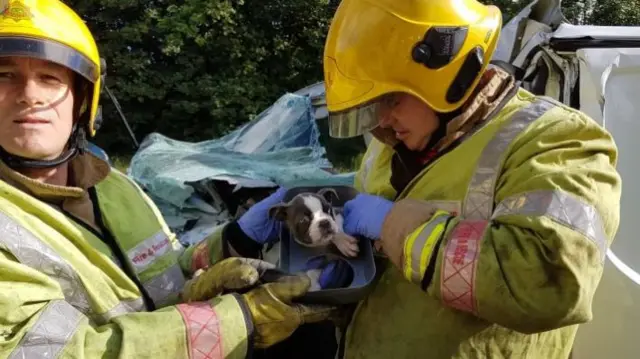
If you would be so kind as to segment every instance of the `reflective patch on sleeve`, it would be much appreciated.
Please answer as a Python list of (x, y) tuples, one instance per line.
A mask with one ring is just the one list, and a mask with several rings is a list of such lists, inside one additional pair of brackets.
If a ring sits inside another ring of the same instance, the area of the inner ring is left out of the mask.
[(136, 273), (140, 273), (151, 266), (156, 260), (173, 250), (172, 244), (167, 234), (162, 229), (156, 233), (138, 244), (127, 252), (127, 256), (135, 268)]
[(18, 345), (9, 356), (9, 359), (44, 358), (57, 358), (73, 336), (77, 330), (84, 315), (70, 304), (63, 300), (58, 300), (49, 302), (38, 318), (34, 325), (28, 330)]
[(159, 274), (144, 282), (143, 285), (151, 298), (158, 308), (175, 303), (186, 282), (183, 272), (178, 264), (175, 264)]
[(117, 304), (113, 308), (102, 314), (97, 314), (92, 317), (95, 318), (99, 318), (101, 319), (96, 321), (99, 323), (108, 323), (112, 319), (120, 315), (136, 312), (146, 311), (144, 300), (140, 297), (135, 299), (122, 301)]
[(544, 216), (583, 235), (593, 242), (599, 248), (601, 260), (604, 261), (607, 249), (607, 239), (602, 218), (596, 209), (591, 205), (566, 192), (559, 190), (537, 190), (508, 197), (498, 204), (492, 218), (509, 215)]
[(448, 306), (464, 311), (477, 314), (477, 307), (475, 289), (476, 268), (482, 240), (488, 221), (482, 220), (463, 220), (457, 224), (447, 243), (442, 263), (441, 284), (441, 295), (443, 303)]
[(444, 231), (444, 227), (449, 216), (449, 214), (442, 211), (438, 211), (432, 220), (426, 223), (406, 239), (404, 253), (404, 262), (403, 264), (405, 277), (414, 283), (419, 284), (421, 283), (424, 275), (435, 244)]
[(195, 303), (177, 305), (178, 310), (182, 316), (186, 327), (189, 350), (189, 359), (195, 359), (205, 358), (210, 359), (224, 359), (223, 347), (218, 318), (215, 311), (209, 303), (197, 302)]

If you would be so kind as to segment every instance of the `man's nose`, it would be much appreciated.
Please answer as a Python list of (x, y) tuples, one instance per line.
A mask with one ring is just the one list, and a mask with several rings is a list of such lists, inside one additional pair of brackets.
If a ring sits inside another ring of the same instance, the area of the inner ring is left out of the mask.
[(24, 81), (21, 85), (18, 96), (17, 95), (16, 100), (19, 104), (23, 104), (29, 106), (36, 106), (45, 104), (45, 99), (46, 91), (43, 91), (38, 84), (33, 80), (29, 79)]

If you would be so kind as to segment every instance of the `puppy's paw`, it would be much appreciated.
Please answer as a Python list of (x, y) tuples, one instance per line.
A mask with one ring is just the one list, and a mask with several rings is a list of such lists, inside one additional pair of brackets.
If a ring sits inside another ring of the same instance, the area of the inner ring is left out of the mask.
[(322, 289), (319, 282), (319, 279), (322, 272), (322, 269), (310, 269), (312, 270), (308, 270), (304, 273), (309, 277), (311, 284), (311, 285), (308, 291), (310, 292), (317, 291)]
[(333, 242), (340, 252), (347, 257), (355, 257), (358, 255), (359, 251), (358, 243), (357, 239), (345, 233), (339, 233), (333, 237)]

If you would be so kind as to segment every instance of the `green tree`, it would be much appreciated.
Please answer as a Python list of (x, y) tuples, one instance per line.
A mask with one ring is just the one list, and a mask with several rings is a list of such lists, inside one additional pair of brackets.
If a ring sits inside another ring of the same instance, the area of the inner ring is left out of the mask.
[[(157, 131), (177, 139), (194, 141), (212, 138), (223, 134), (259, 113), (286, 91), (292, 91), (322, 79), (321, 57), (323, 41), (333, 9), (326, 0), (188, 0), (168, 6), (162, 1), (70, 0), (66, 2), (82, 15), (95, 35), (103, 55), (108, 63), (107, 85), (112, 89), (138, 137)], [(102, 100), (104, 106), (105, 124), (95, 141), (114, 154), (119, 148), (130, 149), (127, 136), (110, 101)]]
[(589, 23), (595, 25), (608, 25), (631, 26), (640, 26), (640, 1), (636, 0), (608, 0), (604, 1), (600, 0), (593, 6), (593, 11), (589, 18)]

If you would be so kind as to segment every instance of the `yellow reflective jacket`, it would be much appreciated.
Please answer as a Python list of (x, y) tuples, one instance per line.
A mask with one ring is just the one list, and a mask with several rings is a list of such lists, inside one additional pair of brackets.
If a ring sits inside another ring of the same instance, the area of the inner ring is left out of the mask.
[(343, 345), (344, 358), (492, 358), (568, 358), (579, 323), (590, 321), (592, 299), (602, 274), (605, 254), (618, 228), (621, 185), (616, 168), (617, 150), (611, 135), (583, 113), (520, 89), (495, 116), (450, 151), (430, 164), (400, 194), (390, 185), (392, 148), (375, 139), (369, 145), (355, 181), (360, 191), (385, 197), (396, 202), (382, 230), (396, 237), (385, 239), (391, 243), (405, 243), (402, 269), (388, 263), (371, 295), (359, 304), (349, 325)]
[[(217, 261), (220, 253), (215, 244), (221, 241), (219, 235), (206, 241), (209, 252), (205, 254), (202, 246), (194, 259), (192, 249), (181, 255), (180, 245), (165, 223), (156, 207), (136, 184), (120, 172), (112, 169), (106, 177), (88, 191), (94, 205), (95, 220), (102, 230), (98, 231), (64, 210), (35, 198), (5, 181), (0, 182), (0, 357), (11, 358), (245, 358), (249, 347), (248, 340), (251, 322), (246, 322), (243, 310), (233, 295), (225, 295), (203, 303), (179, 304), (177, 296), (192, 268), (205, 265), (204, 260)], [(124, 255), (114, 255), (116, 245)], [(73, 191), (60, 187), (61, 191)]]

